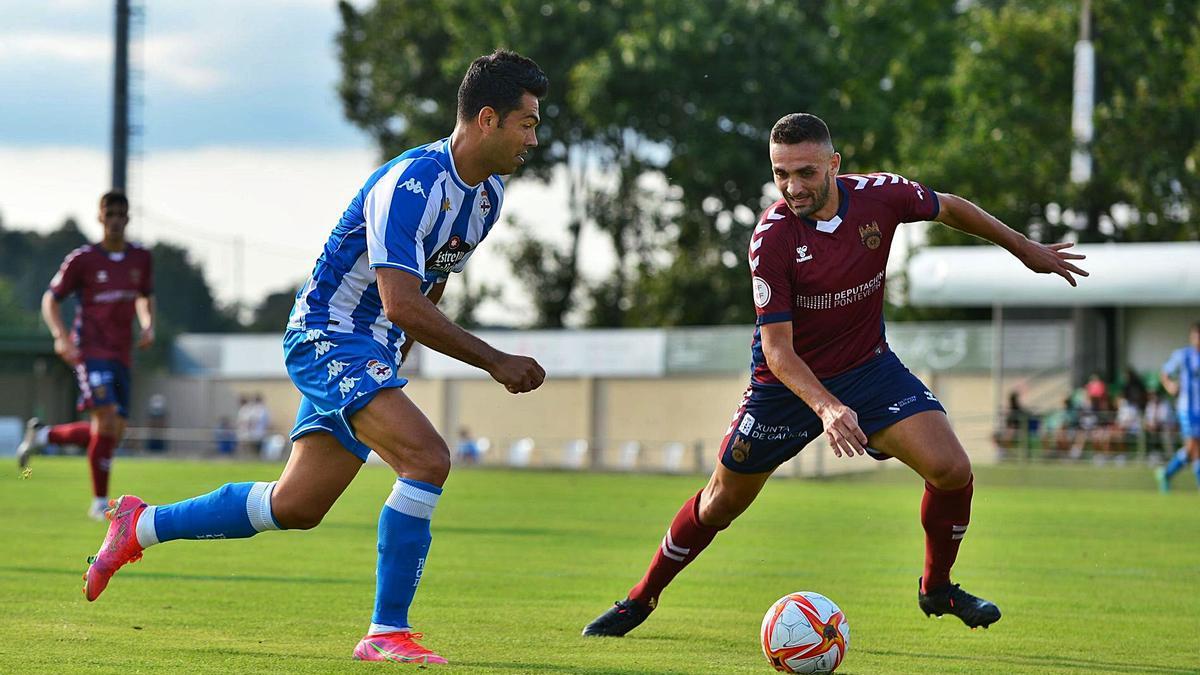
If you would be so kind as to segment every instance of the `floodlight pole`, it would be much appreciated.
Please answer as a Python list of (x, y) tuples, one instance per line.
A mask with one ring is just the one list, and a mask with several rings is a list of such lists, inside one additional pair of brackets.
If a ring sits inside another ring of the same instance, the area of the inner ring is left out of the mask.
[(115, 37), (113, 95), (113, 117), (111, 145), (112, 167), (112, 189), (125, 192), (127, 180), (129, 129), (129, 49), (130, 5), (129, 0), (115, 0)]

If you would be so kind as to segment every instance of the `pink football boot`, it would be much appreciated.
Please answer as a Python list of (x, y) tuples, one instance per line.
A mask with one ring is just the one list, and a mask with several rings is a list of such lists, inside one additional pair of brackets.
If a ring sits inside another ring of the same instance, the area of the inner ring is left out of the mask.
[(136, 535), (136, 524), (148, 504), (136, 496), (125, 495), (109, 502), (111, 507), (104, 514), (111, 521), (105, 538), (97, 554), (89, 558), (89, 567), (83, 577), (85, 581), (84, 590), (85, 596), (89, 602), (96, 600), (105, 589), (112, 576), (125, 564), (138, 561), (142, 556), (143, 549), (138, 542)]
[(423, 634), (406, 631), (367, 635), (358, 644), (353, 653), (354, 660), (371, 661), (384, 661), (425, 664), (447, 664), (446, 659), (419, 644), (417, 640), (423, 638)]

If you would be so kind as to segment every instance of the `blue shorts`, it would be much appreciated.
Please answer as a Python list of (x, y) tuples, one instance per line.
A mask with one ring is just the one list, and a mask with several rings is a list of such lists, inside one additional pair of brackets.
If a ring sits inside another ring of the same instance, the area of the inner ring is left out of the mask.
[(77, 408), (80, 412), (111, 405), (116, 405), (118, 414), (122, 417), (128, 419), (131, 394), (131, 377), (129, 367), (119, 360), (107, 359), (86, 359), (75, 367), (75, 371), (80, 392), (77, 402)]
[(1200, 439), (1200, 415), (1189, 414), (1183, 411), (1178, 411), (1178, 419), (1181, 435), (1185, 440), (1192, 438)]
[[(824, 431), (822, 421), (808, 406), (784, 385), (750, 385), (720, 446), (720, 462), (736, 473), (758, 473), (771, 471), (797, 454)], [(868, 436), (917, 413), (930, 410), (946, 411), (928, 387), (909, 371), (892, 352), (888, 351), (849, 371), (821, 381), (823, 385), (842, 403), (856, 412), (860, 428)], [(868, 448), (869, 454), (877, 460), (889, 459), (888, 455)]]
[(395, 355), (370, 336), (315, 330), (303, 331), (288, 329), (284, 338), (285, 365), (291, 379), (302, 395), (296, 421), (290, 436), (293, 441), (307, 434), (320, 431), (329, 432), (350, 452), (365, 462), (371, 449), (358, 440), (349, 421), (351, 416), (370, 402), (380, 390), (405, 386), (409, 380), (396, 376)]

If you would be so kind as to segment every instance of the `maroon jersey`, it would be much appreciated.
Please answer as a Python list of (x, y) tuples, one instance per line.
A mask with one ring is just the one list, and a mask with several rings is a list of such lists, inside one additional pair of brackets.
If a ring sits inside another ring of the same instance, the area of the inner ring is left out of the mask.
[[(758, 325), (782, 321), (792, 321), (794, 350), (821, 380), (857, 367), (887, 349), (882, 317), (886, 265), (894, 234), (899, 223), (932, 220), (940, 212), (936, 194), (921, 185), (894, 174), (878, 173), (866, 175), (843, 175), (835, 178), (840, 197), (839, 211), (829, 222), (797, 217), (782, 199), (766, 209), (752, 235), (749, 257)], [(752, 383), (782, 384), (768, 367), (762, 351), (761, 328), (756, 328), (752, 345)]]
[(132, 345), (132, 320), (135, 315), (135, 298), (152, 295), (152, 263), (150, 251), (130, 243), (122, 253), (107, 252), (102, 246), (90, 244), (76, 249), (65, 258), (58, 272), (50, 283), (49, 289), (58, 301), (77, 293), (79, 303), (73, 327), (72, 336), (84, 359), (113, 359), (129, 365)]

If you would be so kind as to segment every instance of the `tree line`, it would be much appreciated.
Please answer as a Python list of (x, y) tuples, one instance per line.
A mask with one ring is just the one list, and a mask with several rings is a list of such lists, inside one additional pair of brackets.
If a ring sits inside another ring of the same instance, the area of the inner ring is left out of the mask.
[[(771, 124), (788, 111), (810, 111), (829, 121), (846, 171), (894, 171), (975, 200), (1013, 227), (1043, 241), (1168, 241), (1200, 238), (1196, 214), (1200, 167), (1200, 0), (1165, 0), (1154, 3), (1094, 3), (1092, 31), (1098, 70), (1093, 180), (1086, 186), (1070, 185), (1072, 73), (1080, 3), (1076, 0), (945, 2), (941, 0), (841, 0), (837, 2), (640, 0), (553, 2), (545, 0), (380, 0), (364, 8), (340, 2), (340, 94), (348, 118), (373, 136), (384, 159), (446, 133), (454, 126), (456, 86), (470, 59), (501, 45), (535, 58), (551, 78), (551, 91), (542, 108), (541, 146), (512, 181), (556, 181), (568, 187), (565, 246), (520, 222), (521, 239), (507, 254), (536, 305), (538, 326), (562, 326), (570, 309), (584, 307), (583, 323), (599, 326), (679, 325), (745, 322), (752, 318), (744, 254), (757, 213), (768, 203), (766, 143)], [(604, 233), (619, 261), (609, 278), (588, 284), (579, 273), (583, 227)], [(932, 244), (973, 243), (967, 235), (935, 227)], [(467, 288), (467, 310), (488, 288)]]

